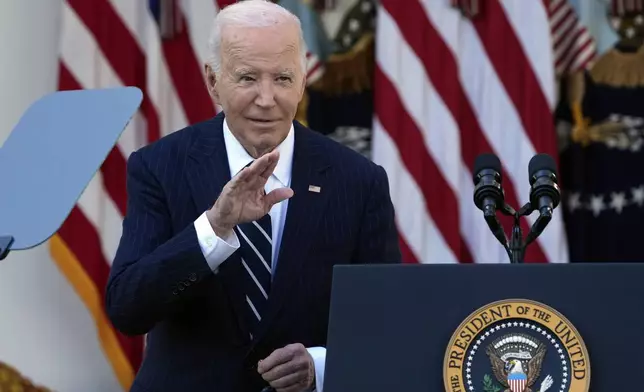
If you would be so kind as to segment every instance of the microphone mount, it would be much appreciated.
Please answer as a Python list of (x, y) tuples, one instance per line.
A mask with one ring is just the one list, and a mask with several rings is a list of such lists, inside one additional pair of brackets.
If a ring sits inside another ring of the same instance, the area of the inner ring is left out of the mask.
[(528, 202), (518, 210), (516, 210), (506, 202), (500, 211), (505, 215), (513, 217), (513, 224), (510, 238), (506, 244), (503, 244), (511, 263), (516, 264), (524, 263), (525, 251), (527, 246), (537, 238), (535, 227), (544, 227), (550, 220), (544, 221), (541, 215), (538, 217), (525, 241), (523, 237), (523, 231), (521, 227), (521, 217), (530, 215), (534, 210), (530, 202)]
[(505, 246), (507, 252), (511, 263), (519, 264), (524, 262), (525, 253), (527, 246), (534, 242), (543, 231), (552, 218), (552, 209), (543, 209), (539, 210), (539, 215), (532, 225), (528, 234), (524, 240), (523, 231), (521, 227), (521, 218), (532, 214), (535, 210), (530, 202), (526, 202), (519, 210), (515, 211), (511, 206), (506, 203), (501, 211), (505, 215), (512, 216), (513, 220), (513, 224), (510, 238), (507, 246)]
[(534, 210), (530, 202), (528, 202), (513, 214), (513, 224), (509, 247), (510, 262), (519, 264), (524, 262), (525, 251), (528, 244), (534, 240), (533, 238), (529, 243), (527, 239), (524, 242), (523, 235), (523, 231), (521, 227), (521, 217), (530, 215)]

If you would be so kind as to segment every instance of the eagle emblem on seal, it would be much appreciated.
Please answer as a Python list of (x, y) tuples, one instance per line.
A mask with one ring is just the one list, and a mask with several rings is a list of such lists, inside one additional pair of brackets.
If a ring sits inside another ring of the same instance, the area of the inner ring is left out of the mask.
[(548, 375), (542, 382), (538, 390), (531, 389), (540, 376), (542, 369), (542, 365), (548, 348), (538, 340), (528, 335), (517, 333), (499, 337), (487, 347), (486, 352), (490, 360), (494, 376), (501, 385), (506, 388), (503, 392), (545, 392), (553, 385), (552, 377)]

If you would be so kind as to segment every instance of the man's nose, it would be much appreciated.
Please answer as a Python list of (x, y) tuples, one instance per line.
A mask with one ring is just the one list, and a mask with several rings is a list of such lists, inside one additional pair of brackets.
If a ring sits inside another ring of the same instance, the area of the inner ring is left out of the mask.
[(275, 105), (275, 91), (272, 82), (267, 81), (263, 81), (258, 84), (258, 93), (255, 102), (258, 106), (265, 108), (271, 107)]

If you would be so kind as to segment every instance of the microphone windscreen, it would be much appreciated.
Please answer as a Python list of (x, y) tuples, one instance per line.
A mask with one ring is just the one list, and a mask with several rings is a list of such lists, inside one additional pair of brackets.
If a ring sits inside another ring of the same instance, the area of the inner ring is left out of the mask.
[(501, 175), (501, 163), (498, 157), (494, 154), (490, 153), (485, 153), (487, 154), (482, 154), (477, 157), (474, 164), (473, 173), (474, 180), (476, 183), (476, 177), (482, 170), (487, 169), (491, 169), (495, 171)]
[(533, 175), (537, 172), (542, 170), (546, 170), (551, 172), (556, 175), (556, 164), (554, 160), (550, 155), (541, 153), (534, 156), (530, 161), (528, 167), (529, 174), (529, 178), (532, 179)]

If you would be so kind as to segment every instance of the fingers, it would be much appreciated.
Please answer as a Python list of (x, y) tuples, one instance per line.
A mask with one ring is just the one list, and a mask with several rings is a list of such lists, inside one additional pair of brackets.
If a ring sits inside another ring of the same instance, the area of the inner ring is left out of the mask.
[(264, 201), (267, 212), (273, 205), (278, 203), (284, 200), (291, 198), (294, 194), (293, 190), (290, 188), (279, 188), (273, 190), (264, 196)]
[(278, 151), (274, 151), (264, 156), (268, 156), (269, 161), (267, 166), (259, 175), (265, 182), (269, 178), (275, 169), (279, 160), (279, 153)]
[(268, 379), (266, 373), (262, 376), (272, 387), (278, 390), (286, 389), (294, 387), (298, 387), (301, 388), (305, 383), (306, 377), (306, 373), (303, 371), (289, 372), (291, 371), (285, 373), (279, 377), (275, 379)]
[(258, 371), (265, 380), (274, 388), (279, 392), (299, 392), (309, 387), (313, 381), (314, 370), (312, 360), (305, 347), (300, 344), (292, 344), (283, 348), (276, 350), (268, 357), (258, 364)]
[(292, 360), (297, 352), (288, 346), (278, 349), (274, 351), (268, 357), (258, 363), (258, 371), (261, 375), (280, 365), (288, 362)]
[(262, 156), (254, 161), (249, 167), (251, 176), (257, 176), (261, 177), (266, 180), (269, 178), (276, 166), (279, 160), (279, 152), (275, 150)]
[(279, 160), (279, 151), (272, 151), (255, 160), (250, 166), (244, 168), (233, 178), (231, 180), (229, 184), (230, 189), (233, 190), (242, 186), (248, 184), (252, 187), (262, 188), (273, 172)]
[(267, 371), (262, 374), (262, 377), (274, 387), (285, 387), (291, 385), (288, 381), (294, 377), (290, 376), (295, 376), (296, 381), (300, 381), (306, 374), (308, 364), (305, 358), (295, 357), (294, 359), (276, 366)]
[(251, 172), (249, 168), (250, 167), (244, 167), (241, 171), (236, 174), (229, 182), (227, 185), (231, 191), (236, 189), (240, 187), (240, 185), (245, 183), (249, 180), (251, 176)]
[(301, 392), (307, 389), (302, 379), (302, 376), (298, 374), (291, 374), (280, 379), (272, 382), (271, 385), (277, 392)]

